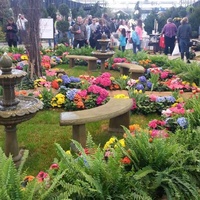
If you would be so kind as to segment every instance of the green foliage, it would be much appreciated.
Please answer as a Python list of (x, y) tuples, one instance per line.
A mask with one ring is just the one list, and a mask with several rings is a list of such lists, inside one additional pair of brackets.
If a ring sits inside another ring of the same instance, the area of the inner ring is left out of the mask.
[(90, 12), (90, 14), (94, 17), (98, 17), (99, 19), (102, 15), (102, 11), (101, 6), (100, 7), (98, 0), (94, 5), (93, 7), (92, 5), (92, 8)]
[[(199, 195), (196, 181), (198, 180), (200, 175), (199, 170), (200, 166), (197, 162), (191, 169), (192, 164), (189, 162), (195, 160), (193, 158), (195, 153), (196, 158), (199, 159), (199, 154), (197, 151), (192, 154), (183, 146), (177, 143), (173, 136), (168, 139), (158, 138), (154, 138), (152, 143), (149, 142), (149, 135), (145, 132), (136, 132), (134, 138), (127, 129), (125, 129), (127, 136), (125, 140), (126, 145), (126, 149), (128, 149), (128, 153), (122, 149), (124, 154), (130, 158), (132, 163), (133, 170), (135, 173), (133, 177), (133, 181), (142, 186), (144, 191), (146, 191), (151, 197), (156, 198), (162, 197), (162, 195), (166, 193), (167, 199), (198, 199)], [(195, 175), (198, 177), (194, 179)]]
[(68, 8), (67, 4), (63, 3), (61, 4), (60, 4), (58, 9), (60, 14), (65, 17), (65, 19), (66, 21), (68, 16), (69, 10), (69, 6)]
[(45, 88), (43, 88), (43, 90), (41, 92), (41, 96), (39, 98), (43, 103), (43, 109), (48, 109), (52, 107), (51, 105), (51, 101), (54, 95), (53, 94), (51, 90), (50, 91)]
[(173, 68), (173, 70), (181, 79), (190, 83), (194, 83), (199, 86), (200, 84), (200, 75), (199, 77), (200, 72), (200, 68), (198, 63), (197, 62), (193, 62), (189, 65), (185, 64), (182, 64), (178, 65), (178, 63), (174, 63)]
[(55, 6), (56, 5), (50, 4), (47, 9), (48, 16), (49, 16), (55, 20), (56, 18), (56, 12), (57, 10)]
[(195, 95), (194, 97), (187, 100), (185, 104), (185, 108), (188, 109), (192, 110), (190, 111), (192, 112), (187, 113), (187, 114), (189, 118), (189, 123), (191, 127), (196, 127), (200, 125), (200, 95)]
[(24, 151), (22, 161), (18, 169), (16, 167), (13, 162), (11, 154), (7, 159), (1, 148), (0, 151), (0, 198), (3, 200), (29, 200), (34, 199), (33, 194), (36, 188), (35, 181), (29, 184), (28, 185), (26, 190), (23, 190), (23, 186), (22, 188), (21, 183), (25, 175), (23, 174), (22, 173), (22, 168), (24, 164), (24, 161), (27, 159), (28, 155), (28, 151)]

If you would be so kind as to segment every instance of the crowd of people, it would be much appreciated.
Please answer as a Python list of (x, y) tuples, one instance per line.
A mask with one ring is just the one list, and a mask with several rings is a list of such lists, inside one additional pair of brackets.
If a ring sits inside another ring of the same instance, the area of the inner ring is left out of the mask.
[[(145, 32), (142, 20), (138, 19), (136, 24), (132, 24), (127, 20), (119, 20), (112, 18), (110, 19), (107, 14), (103, 14), (101, 18), (94, 18), (90, 15), (85, 18), (78, 16), (75, 21), (70, 17), (68, 17), (69, 28), (67, 32), (67, 36), (69, 41), (69, 45), (75, 48), (80, 48), (88, 45), (98, 50), (102, 47), (101, 46), (98, 41), (102, 36), (103, 32), (111, 41), (110, 46), (118, 46), (119, 50), (124, 52), (129, 44), (134, 54), (135, 54), (142, 49), (141, 47), (143, 40), (143, 36)], [(165, 45), (164, 52), (165, 55), (172, 54), (174, 50), (176, 42), (178, 43), (179, 49), (181, 57), (184, 61), (184, 55), (186, 58), (188, 63), (190, 63), (189, 56), (189, 46), (192, 33), (192, 30), (187, 17), (185, 17), (181, 20), (181, 24), (178, 28), (173, 22), (172, 18), (167, 19), (167, 22), (162, 29), (161, 33), (164, 37), (164, 41)], [(23, 14), (19, 14), (15, 24), (14, 19), (15, 18), (11, 17), (7, 20), (6, 30), (5, 28), (6, 36), (6, 40), (9, 47), (17, 47), (17, 44), (23, 44), (26, 34), (26, 22), (28, 21)], [(58, 15), (54, 24), (54, 41), (55, 45), (59, 43), (59, 39), (62, 37), (62, 33), (58, 30), (57, 23), (63, 19), (61, 15)]]
[[(90, 15), (85, 18), (79, 16), (74, 20), (70, 17), (68, 17), (69, 27), (67, 34), (70, 46), (73, 46), (73, 48), (80, 48), (87, 45), (98, 50), (102, 47), (101, 46), (98, 41), (101, 37), (103, 33), (111, 40), (110, 46), (118, 46), (121, 51), (125, 51), (127, 46), (127, 45), (131, 45), (131, 49), (133, 49), (133, 53), (136, 53), (141, 50), (142, 39), (144, 30), (142, 20), (139, 19), (136, 24), (129, 23), (129, 20), (123, 20), (125, 19), (118, 20), (114, 18), (109, 18), (107, 14), (103, 14), (101, 18), (94, 18)], [(55, 44), (58, 44), (59, 33), (58, 29), (56, 25), (59, 20), (61, 20), (59, 15), (54, 25), (55, 31)]]

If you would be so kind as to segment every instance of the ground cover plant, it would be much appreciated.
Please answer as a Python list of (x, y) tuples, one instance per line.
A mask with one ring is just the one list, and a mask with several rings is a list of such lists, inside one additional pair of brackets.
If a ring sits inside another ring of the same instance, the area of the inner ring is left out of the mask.
[[(77, 147), (78, 152), (73, 152), (69, 151), (71, 134), (71, 127), (60, 127), (59, 122), (60, 106), (47, 107), (49, 110), (44, 110), (37, 114), (36, 117), (27, 122), (18, 125), (18, 131), (20, 147), (29, 150), (29, 154), (25, 168), (29, 167), (25, 172), (21, 174), (22, 171), (16, 172), (10, 159), (6, 159), (1, 151), (1, 156), (5, 161), (1, 163), (3, 169), (8, 171), (8, 165), (14, 176), (16, 188), (14, 192), (13, 196), (18, 195), (21, 199), (25, 199), (29, 193), (33, 194), (28, 199), (61, 199), (66, 198), (89, 199), (158, 199), (165, 196), (169, 199), (199, 199), (199, 181), (200, 177), (199, 172), (199, 143), (200, 139), (199, 134), (199, 95), (187, 101), (182, 98), (178, 98), (178, 92), (176, 91), (170, 96), (159, 97), (154, 95), (146, 96), (142, 87), (127, 88), (127, 84), (130, 78), (126, 76), (119, 76), (119, 71), (106, 71), (111, 73), (114, 78), (113, 83), (118, 84), (120, 89), (129, 89), (129, 94), (133, 101), (137, 102), (136, 106), (138, 110), (131, 116), (131, 123), (130, 130), (124, 129), (124, 136), (117, 134), (113, 137), (106, 129), (108, 125), (107, 121), (92, 123), (86, 125), (89, 132), (87, 144), (87, 148), (83, 149), (76, 141), (73, 141)], [(111, 76), (104, 76), (97, 69), (96, 77), (91, 81), (105, 89), (111, 85)], [(82, 76), (90, 79), (93, 75), (93, 72), (88, 73), (80, 66), (69, 70), (67, 81), (69, 78), (69, 74), (73, 76), (73, 71), (79, 75), (82, 70)], [(48, 99), (54, 98), (43, 84), (49, 85), (46, 78), (37, 82), (37, 78), (34, 83), (44, 92), (49, 94)], [(178, 85), (179, 89), (189, 88), (193, 91), (197, 92), (198, 87), (188, 82), (183, 83), (172, 81)], [(133, 83), (146, 83), (146, 77), (141, 77)], [(9, 189), (4, 193), (2, 189), (2, 194), (9, 199)], [(7, 180), (12, 183), (8, 175), (3, 177)], [(4, 135), (2, 134), (1, 146), (3, 147)], [(160, 73), (154, 65), (153, 70)], [(79, 88), (84, 87), (84, 85), (75, 85)], [(149, 115), (141, 115), (142, 111), (146, 114), (152, 113)], [(26, 192), (20, 192), (23, 187)], [(187, 134), (186, 140), (183, 139), (185, 134)], [(58, 155), (55, 151), (55, 142)], [(64, 63), (61, 67), (67, 67)], [(110, 81), (108, 85), (107, 77)], [(145, 101), (150, 103), (145, 105)], [(154, 78), (158, 80), (159, 76)], [(157, 115), (158, 112), (163, 115)], [(171, 123), (174, 127), (169, 126)], [(19, 184), (21, 179), (22, 184)]]

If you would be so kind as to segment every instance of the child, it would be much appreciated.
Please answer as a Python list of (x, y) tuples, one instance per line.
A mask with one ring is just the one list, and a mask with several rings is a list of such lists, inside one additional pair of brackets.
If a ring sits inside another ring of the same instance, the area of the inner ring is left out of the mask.
[(141, 51), (140, 43), (140, 39), (136, 31), (135, 32), (135, 27), (131, 28), (133, 29), (131, 37), (132, 38), (133, 46), (133, 53), (136, 54), (136, 49), (138, 49), (138, 51)]
[(121, 31), (120, 38), (119, 36), (120, 47), (120, 51), (121, 49), (123, 53), (125, 51), (126, 41), (126, 31), (124, 27)]

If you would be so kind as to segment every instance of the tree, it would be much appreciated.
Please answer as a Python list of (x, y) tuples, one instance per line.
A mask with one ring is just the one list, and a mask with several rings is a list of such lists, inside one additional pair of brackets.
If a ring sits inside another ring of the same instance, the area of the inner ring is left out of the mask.
[(56, 14), (57, 10), (55, 6), (51, 4), (51, 6), (50, 4), (47, 8), (48, 17), (49, 16), (54, 19), (55, 22), (56, 18)]
[(40, 53), (40, 44), (39, 29), (39, 25), (41, 6), (41, 0), (26, 0), (26, 5), (28, 6), (24, 8), (25, 13), (26, 11), (26, 16), (28, 20), (28, 26), (27, 28), (28, 34), (25, 44), (26, 49), (29, 55), (29, 61), (30, 63), (28, 72), (28, 74), (32, 80), (34, 76), (39, 77), (42, 75), (42, 71)]
[(6, 19), (13, 15), (12, 10), (10, 8), (10, 4), (9, 0), (0, 0), (0, 21), (3, 23), (5, 23)]
[(67, 4), (63, 4), (65, 3), (61, 4), (60, 3), (59, 9), (58, 7), (59, 13), (64, 17), (64, 21), (66, 19), (67, 20), (69, 12), (69, 6), (68, 8)]
[(78, 14), (77, 12), (78, 16), (82, 16), (83, 18), (87, 16), (85, 15), (87, 15), (82, 6), (78, 9)]
[(101, 8), (99, 4), (99, 2), (98, 2), (94, 4), (94, 7), (93, 5), (90, 12), (90, 16), (91, 15), (94, 17), (96, 17), (100, 18), (102, 16), (102, 12)]

